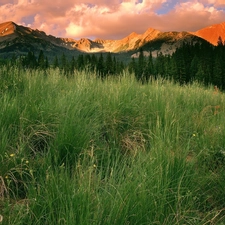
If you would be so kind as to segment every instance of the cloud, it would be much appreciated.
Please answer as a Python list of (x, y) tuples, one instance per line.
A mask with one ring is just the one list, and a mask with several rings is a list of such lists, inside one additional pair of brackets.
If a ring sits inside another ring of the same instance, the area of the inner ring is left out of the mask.
[[(207, 26), (218, 23), (224, 22), (225, 15), (225, 11), (218, 9), (213, 5), (206, 5), (202, 3), (199, 1), (187, 1), (189, 2), (184, 2), (176, 5), (174, 9), (167, 15), (164, 16), (173, 20), (174, 26), (179, 30), (181, 30), (183, 25), (187, 30), (191, 31), (195, 31), (204, 27)], [(176, 15), (180, 19), (176, 20)]]
[(0, 6), (8, 3), (13, 3), (15, 1), (13, 0), (1, 0), (0, 2)]
[(183, 30), (194, 31), (209, 25), (217, 23), (224, 22), (225, 14), (225, 0), (182, 0), (178, 1), (172, 0), (83, 0), (54, 0), (54, 2), (43, 0), (1, 0), (0, 7), (0, 21), (13, 21), (19, 24), (42, 30), (49, 34), (57, 36), (68, 37), (79, 39), (82, 37), (111, 39), (122, 38), (134, 31), (138, 33), (143, 33), (146, 29), (150, 27), (164, 31), (175, 30), (179, 31)]
[(216, 7), (225, 7), (225, 1), (223, 0), (201, 0), (202, 3), (206, 4), (210, 4), (215, 6)]

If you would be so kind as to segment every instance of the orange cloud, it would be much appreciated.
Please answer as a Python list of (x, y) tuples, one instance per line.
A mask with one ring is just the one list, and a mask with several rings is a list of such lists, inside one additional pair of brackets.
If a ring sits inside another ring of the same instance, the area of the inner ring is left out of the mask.
[[(172, 0), (83, 0), (54, 0), (54, 2), (43, 0), (1, 0), (0, 11), (0, 21), (4, 22), (10, 20), (20, 24), (45, 31), (48, 34), (79, 39), (82, 37), (111, 39), (122, 38), (134, 31), (138, 33), (143, 33), (146, 29), (150, 27), (164, 31), (174, 30), (179, 31), (183, 30), (194, 31), (209, 25), (225, 21), (225, 0), (182, 0), (178, 1)], [(161, 9), (167, 7), (166, 13), (156, 13)]]

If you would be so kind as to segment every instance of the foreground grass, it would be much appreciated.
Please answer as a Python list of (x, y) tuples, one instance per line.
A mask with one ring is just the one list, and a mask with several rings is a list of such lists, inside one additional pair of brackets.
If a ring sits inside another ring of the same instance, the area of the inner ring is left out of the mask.
[(197, 84), (181, 87), (170, 82), (160, 80), (144, 85), (139, 84), (131, 75), (125, 73), (120, 77), (102, 81), (89, 74), (80, 73), (71, 78), (64, 78), (57, 69), (46, 74), (39, 72), (22, 72), (15, 68), (8, 71), (2, 69), (1, 74), (2, 80), (0, 102), (1, 111), (0, 116), (0, 154), (1, 158), (0, 179), (0, 213), (3, 224), (97, 224), (138, 224), (225, 224), (225, 170), (224, 166), (225, 160), (225, 115), (224, 94), (214, 92), (213, 88), (204, 88)]

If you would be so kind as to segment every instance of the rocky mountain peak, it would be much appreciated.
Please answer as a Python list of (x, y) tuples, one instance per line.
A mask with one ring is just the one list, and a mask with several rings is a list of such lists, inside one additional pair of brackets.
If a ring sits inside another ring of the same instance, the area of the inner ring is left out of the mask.
[(14, 33), (16, 29), (16, 24), (14, 22), (10, 21), (8, 22), (7, 22), (0, 24), (0, 36), (6, 36)]
[(148, 28), (144, 33), (142, 36), (142, 39), (145, 39), (145, 41), (149, 41), (157, 37), (159, 33), (160, 35), (161, 31), (151, 28)]
[(217, 45), (218, 39), (220, 36), (224, 42), (225, 40), (225, 22), (218, 24), (216, 24), (212, 25), (191, 33), (202, 38), (206, 40), (212, 44), (215, 45)]

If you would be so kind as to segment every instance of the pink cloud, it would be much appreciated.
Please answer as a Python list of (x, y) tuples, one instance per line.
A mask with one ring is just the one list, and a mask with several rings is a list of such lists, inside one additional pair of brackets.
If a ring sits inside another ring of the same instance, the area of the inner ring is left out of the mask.
[[(122, 38), (134, 31), (138, 33), (143, 33), (146, 29), (150, 27), (164, 31), (175, 30), (179, 31), (183, 30), (194, 31), (209, 25), (225, 21), (225, 0), (183, 0), (179, 1), (169, 0), (96, 0), (54, 0), (54, 2), (43, 0), (0, 0), (0, 21), (4, 22), (10, 20), (20, 24), (45, 31), (48, 34), (79, 39), (82, 37), (114, 39), (118, 38)], [(168, 8), (166, 14), (156, 12), (163, 6), (170, 5), (173, 1), (175, 6), (172, 8)]]

